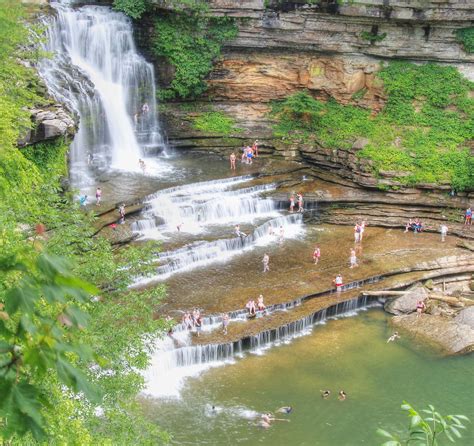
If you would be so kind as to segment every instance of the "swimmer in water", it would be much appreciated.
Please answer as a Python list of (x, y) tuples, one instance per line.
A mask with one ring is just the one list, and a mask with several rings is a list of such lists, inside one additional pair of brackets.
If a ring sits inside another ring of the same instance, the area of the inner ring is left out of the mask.
[(331, 394), (330, 390), (320, 390), (322, 398), (326, 399), (329, 398), (330, 394)]
[(282, 419), (276, 418), (270, 413), (265, 413), (261, 415), (261, 422), (268, 424), (270, 426), (272, 421), (281, 421), (290, 422), (290, 420), (286, 419)]
[(387, 343), (392, 342), (400, 338), (400, 334), (399, 336), (398, 331), (395, 332), (388, 338)]
[(338, 397), (339, 401), (343, 401), (347, 398), (347, 394), (343, 391), (345, 390), (340, 390)]
[(292, 412), (293, 408), (290, 406), (284, 406), (276, 410), (276, 413), (280, 413), (289, 414)]

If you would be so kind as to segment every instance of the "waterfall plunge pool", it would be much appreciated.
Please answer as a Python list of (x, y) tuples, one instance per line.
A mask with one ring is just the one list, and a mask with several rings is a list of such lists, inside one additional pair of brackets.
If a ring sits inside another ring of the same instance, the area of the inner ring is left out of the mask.
[[(142, 398), (143, 408), (149, 417), (174, 436), (173, 444), (188, 445), (313, 445), (330, 446), (377, 445), (384, 441), (374, 433), (379, 426), (392, 432), (403, 432), (408, 422), (406, 416), (399, 408), (404, 399), (420, 410), (431, 403), (443, 414), (465, 414), (472, 420), (474, 416), (472, 371), (474, 364), (474, 356), (443, 358), (403, 335), (395, 344), (385, 342), (392, 332), (388, 322), (389, 318), (380, 308), (361, 312), (357, 317), (336, 319), (315, 327), (310, 335), (295, 339), (291, 344), (268, 350), (262, 355), (248, 354), (234, 364), (211, 369), (195, 378), (188, 378), (179, 399), (164, 399)], [(284, 405), (294, 406), (294, 412), (287, 417), (291, 422), (274, 424), (270, 429), (264, 430), (256, 426), (253, 417), (265, 411), (272, 411)], [(474, 443), (474, 428), (469, 424), (465, 436), (455, 444), (466, 446)], [(348, 399), (343, 402), (337, 401), (337, 392), (342, 389), (348, 393)], [(333, 393), (327, 401), (320, 397), (320, 389), (330, 389)], [(211, 411), (212, 405), (216, 405), (217, 411)]]

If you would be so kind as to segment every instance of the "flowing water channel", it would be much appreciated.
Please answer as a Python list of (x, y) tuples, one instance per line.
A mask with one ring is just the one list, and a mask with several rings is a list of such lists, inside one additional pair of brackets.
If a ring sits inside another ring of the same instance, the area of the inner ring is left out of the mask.
[[(158, 124), (153, 69), (136, 50), (130, 21), (123, 15), (103, 6), (74, 7), (73, 2), (65, 0), (52, 3), (57, 15), (49, 19), (47, 49), (55, 55), (41, 63), (40, 70), (52, 95), (70, 107), (80, 118), (79, 130), (71, 147), (71, 174), (74, 185), (91, 194), (98, 184), (103, 188), (105, 204), (142, 197), (146, 209), (130, 223), (139, 240), (160, 240), (162, 249), (155, 259), (158, 265), (151, 276), (137, 277), (135, 287), (166, 283), (169, 290), (164, 312), (179, 321), (183, 311), (195, 307), (211, 309), (203, 317), (203, 336), (211, 336), (222, 327), (221, 311), (229, 312), (231, 328), (251, 326), (242, 308), (247, 298), (263, 291), (276, 301), (269, 303), (265, 319), (256, 318), (251, 324), (271, 321), (256, 334), (236, 336), (234, 340), (200, 341), (178, 325), (171, 336), (157, 340), (150, 367), (145, 374), (147, 385), (142, 402), (147, 415), (174, 435), (174, 444), (207, 444), (338, 445), (377, 444), (374, 432), (379, 425), (397, 431), (403, 424), (398, 406), (404, 398), (418, 405), (435, 404), (443, 411), (474, 416), (472, 401), (472, 357), (443, 359), (405, 340), (387, 345), (389, 331), (385, 314), (370, 307), (381, 306), (377, 300), (360, 297), (356, 288), (382, 280), (371, 264), (388, 260), (380, 257), (380, 250), (400, 247), (398, 235), (384, 232), (382, 242), (375, 243), (381, 231), (373, 230), (363, 254), (371, 259), (359, 272), (370, 281), (361, 281), (354, 272), (346, 272), (346, 301), (329, 301), (332, 295), (324, 292), (331, 277), (341, 269), (340, 255), (354, 245), (346, 230), (305, 225), (302, 214), (290, 214), (270, 196), (279, 186), (273, 178), (255, 179), (264, 162), (259, 159), (253, 167), (238, 164), (238, 173), (229, 173), (227, 162), (211, 156), (176, 155), (159, 157), (166, 149)], [(264, 432), (254, 424), (260, 413), (288, 404), (295, 408), (288, 424), (283, 422)], [(319, 285), (302, 254), (316, 243), (325, 243), (325, 256), (331, 259), (318, 272)], [(299, 297), (317, 288), (328, 301), (325, 309), (314, 308)], [(319, 389), (345, 390), (350, 396), (343, 404), (334, 397), (327, 401), (320, 399)], [(272, 274), (262, 274), (262, 255), (270, 254)], [(404, 244), (413, 249), (424, 247), (419, 239)], [(146, 160), (147, 172), (139, 170), (138, 159)]]

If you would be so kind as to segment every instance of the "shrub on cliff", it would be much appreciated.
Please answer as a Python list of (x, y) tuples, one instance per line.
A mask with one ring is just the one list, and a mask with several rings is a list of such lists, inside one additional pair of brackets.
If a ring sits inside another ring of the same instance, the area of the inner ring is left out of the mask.
[(235, 127), (235, 121), (231, 117), (227, 116), (223, 113), (219, 112), (206, 112), (208, 113), (203, 113), (196, 116), (193, 121), (193, 126), (195, 129), (205, 133), (217, 134), (221, 136), (228, 136), (232, 134), (239, 133), (243, 130), (242, 129)]
[(195, 7), (190, 9), (180, 10), (166, 13), (156, 19), (155, 26), (155, 37), (153, 41), (153, 51), (158, 56), (164, 57), (174, 67), (174, 76), (168, 88), (162, 89), (158, 93), (162, 99), (167, 99), (193, 97), (200, 95), (206, 90), (207, 86), (204, 80), (211, 70), (215, 59), (219, 56), (224, 42), (233, 38), (237, 35), (237, 27), (233, 18), (227, 17), (215, 17), (207, 16), (202, 8)]
[(114, 0), (113, 4), (115, 9), (124, 13), (134, 19), (139, 19), (148, 8), (148, 0)]
[(457, 30), (456, 33), (456, 40), (460, 43), (461, 43), (464, 49), (467, 53), (474, 53), (474, 27), (470, 27), (468, 28), (462, 28)]
[[(412, 185), (423, 183), (449, 183), (457, 190), (474, 189), (474, 160), (467, 145), (474, 135), (474, 99), (469, 95), (473, 90), (473, 84), (463, 77), (456, 68), (431, 64), (419, 65), (402, 62), (392, 62), (377, 74), (383, 81), (388, 98), (384, 110), (374, 117), (370, 110), (350, 105), (344, 106), (331, 99), (325, 103), (316, 100), (307, 92), (299, 92), (280, 102), (274, 103), (272, 115), (276, 118), (275, 135), (292, 140), (317, 141), (327, 147), (337, 149), (350, 149), (358, 137), (368, 138), (369, 142), (357, 155), (372, 160), (375, 176), (381, 170), (404, 171), (405, 175), (396, 179), (403, 184)], [(311, 110), (306, 119), (302, 119), (302, 110)]]

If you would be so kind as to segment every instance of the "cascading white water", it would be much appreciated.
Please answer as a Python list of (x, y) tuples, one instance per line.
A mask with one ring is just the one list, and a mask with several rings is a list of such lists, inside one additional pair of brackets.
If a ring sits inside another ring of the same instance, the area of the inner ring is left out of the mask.
[(267, 330), (255, 335), (233, 343), (200, 345), (191, 345), (191, 339), (189, 332), (180, 330), (172, 336), (157, 342), (150, 366), (144, 375), (147, 384), (146, 393), (159, 397), (179, 397), (180, 390), (186, 378), (197, 375), (208, 368), (223, 365), (242, 355), (246, 351), (255, 354), (261, 354), (266, 350), (272, 347), (291, 342), (295, 338), (309, 334), (314, 326), (335, 318), (353, 316), (360, 310), (381, 305), (377, 298), (363, 297), (348, 300), (316, 312), (302, 319), (291, 322), (274, 329)]
[(236, 349), (232, 343), (227, 344), (194, 346), (190, 345), (190, 337), (188, 332), (181, 332), (177, 338), (176, 335), (157, 341), (155, 345), (156, 353), (152, 356), (151, 363), (145, 374), (145, 379), (147, 383), (147, 393), (158, 396), (179, 397), (179, 392), (184, 379), (197, 374), (213, 366), (219, 366), (231, 361), (234, 356), (239, 353), (239, 345)]
[(271, 184), (257, 186), (235, 190), (230, 189), (252, 179), (249, 176), (244, 176), (234, 178), (197, 183), (163, 190), (148, 198), (148, 209), (144, 215), (145, 219), (138, 220), (131, 228), (146, 238), (162, 238), (163, 234), (169, 232), (175, 232), (178, 225), (181, 231), (195, 234), (201, 232), (211, 225), (224, 225), (251, 222), (258, 218), (266, 218), (278, 216), (277, 207), (273, 200), (259, 197), (264, 192), (274, 190), (275, 186)]
[[(157, 258), (161, 265), (156, 268), (156, 274), (138, 279), (135, 285), (142, 285), (157, 280), (163, 280), (175, 273), (186, 271), (212, 263), (226, 261), (232, 257), (256, 246), (263, 246), (276, 241), (280, 230), (284, 231), (285, 239), (297, 237), (303, 231), (301, 214), (293, 214), (286, 216), (278, 217), (267, 222), (256, 228), (254, 232), (246, 237), (236, 237), (228, 239), (221, 239), (209, 242), (203, 241), (197, 242), (172, 251), (160, 253)], [(270, 234), (270, 227), (272, 231)]]
[[(199, 241), (174, 250), (161, 253), (156, 260), (160, 263), (153, 276), (138, 279), (136, 283), (142, 285), (158, 279), (162, 280), (177, 272), (186, 271), (212, 263), (225, 261), (235, 255), (257, 246), (264, 246), (280, 239), (294, 238), (303, 232), (301, 213), (280, 216), (277, 203), (270, 199), (259, 196), (264, 192), (274, 190), (275, 186), (271, 184), (261, 185), (238, 189), (233, 188), (253, 179), (247, 175), (233, 178), (196, 183), (162, 190), (148, 198), (149, 207), (145, 214), (146, 219), (142, 219), (132, 224), (132, 229), (146, 238), (163, 238), (163, 234), (171, 232), (176, 234), (178, 226), (181, 232), (198, 233), (203, 232), (216, 225), (225, 225), (233, 237), (209, 241)], [(236, 236), (232, 225), (252, 222), (258, 219), (269, 219), (244, 237)]]
[(156, 106), (154, 68), (138, 54), (134, 43), (131, 23), (126, 16), (103, 6), (86, 6), (74, 9), (68, 0), (51, 3), (57, 15), (47, 26), (47, 41), (44, 49), (54, 56), (40, 62), (40, 71), (51, 93), (58, 101), (68, 104), (80, 117), (79, 131), (74, 140), (71, 151), (72, 174), (80, 178), (93, 167), (139, 170), (138, 161), (146, 148), (164, 147), (158, 125)]

